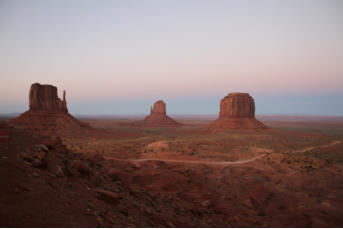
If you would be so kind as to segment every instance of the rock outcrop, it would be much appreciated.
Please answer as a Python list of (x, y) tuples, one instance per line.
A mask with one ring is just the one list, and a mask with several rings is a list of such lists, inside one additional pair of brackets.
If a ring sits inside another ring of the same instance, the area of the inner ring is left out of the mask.
[(4, 142), (8, 141), (9, 137), (9, 134), (5, 127), (6, 126), (2, 123), (0, 123), (0, 144)]
[(153, 107), (151, 107), (150, 111), (150, 115), (146, 117), (143, 121), (143, 126), (146, 127), (177, 127), (182, 125), (182, 124), (177, 122), (166, 115), (166, 104), (162, 101), (164, 100), (159, 100), (154, 103)]
[(66, 101), (66, 93), (64, 90), (63, 95), (63, 100), (59, 99), (57, 93), (57, 87), (50, 85), (42, 85), (38, 83), (36, 83), (31, 85), (29, 99), (29, 106), (30, 110), (40, 110), (55, 111), (59, 111), (68, 112)]
[(162, 101), (164, 100), (159, 100), (154, 103), (153, 107), (151, 107), (150, 112), (152, 114), (160, 114), (166, 116), (166, 104)]
[(221, 101), (220, 105), (220, 109), (219, 118), (232, 117), (241, 117), (254, 118), (255, 116), (255, 104), (253, 98), (247, 93), (230, 93), (229, 95), (224, 97)]
[(88, 125), (76, 119), (68, 113), (65, 90), (64, 92), (62, 101), (57, 95), (57, 87), (50, 85), (43, 85), (36, 83), (31, 85), (29, 97), (29, 110), (17, 117), (9, 121), (9, 124), (13, 126), (46, 135), (53, 136), (71, 136), (77, 134), (82, 134), (86, 132), (93, 132), (93, 129)]
[(255, 103), (253, 98), (247, 93), (230, 93), (222, 99), (221, 98), (220, 107), (219, 118), (213, 122), (209, 124), (208, 128), (212, 131), (216, 132), (216, 131), (229, 129), (238, 130), (264, 130), (269, 128), (255, 118)]

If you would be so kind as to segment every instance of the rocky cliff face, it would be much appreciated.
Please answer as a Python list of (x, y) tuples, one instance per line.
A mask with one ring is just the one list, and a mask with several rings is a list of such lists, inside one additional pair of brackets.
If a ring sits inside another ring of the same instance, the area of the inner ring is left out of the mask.
[(63, 93), (63, 100), (59, 99), (57, 95), (57, 87), (50, 85), (43, 85), (36, 83), (31, 85), (29, 96), (29, 105), (30, 109), (19, 116), (9, 121), (11, 125), (34, 132), (37, 132), (44, 135), (55, 136), (73, 136), (88, 133), (92, 134), (95, 130), (88, 125), (76, 119), (68, 113), (66, 101), (66, 92)]
[(157, 101), (156, 101), (150, 111), (150, 115), (146, 117), (143, 121), (143, 126), (146, 127), (175, 127), (183, 125), (179, 123), (172, 119), (166, 115), (166, 105), (163, 100), (159, 100)]
[(42, 85), (38, 83), (36, 83), (31, 85), (29, 97), (29, 104), (30, 110), (34, 110), (59, 111), (68, 112), (66, 101), (66, 94), (64, 90), (63, 96), (63, 100), (59, 99), (57, 93), (57, 87), (50, 85)]
[(159, 114), (166, 115), (166, 105), (163, 100), (160, 100), (156, 101), (151, 109), (151, 113), (150, 111), (151, 114), (156, 114), (154, 113)]
[(254, 118), (255, 116), (255, 106), (254, 99), (247, 93), (230, 93), (221, 100), (220, 105), (220, 111), (219, 116), (220, 118), (229, 117), (241, 117)]
[(220, 107), (219, 118), (213, 122), (209, 124), (208, 128), (213, 132), (221, 130), (231, 129), (236, 130), (263, 130), (269, 128), (259, 121), (255, 119), (255, 106), (254, 99), (247, 93), (230, 93), (222, 99), (221, 98)]

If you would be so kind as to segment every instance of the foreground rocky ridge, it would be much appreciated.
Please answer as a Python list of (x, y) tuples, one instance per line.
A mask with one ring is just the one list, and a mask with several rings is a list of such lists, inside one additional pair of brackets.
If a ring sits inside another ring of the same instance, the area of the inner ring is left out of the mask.
[[(136, 227), (153, 226), (155, 210), (151, 210), (151, 204), (157, 203), (163, 206), (164, 202), (160, 198), (147, 191), (142, 187), (131, 189), (125, 187), (122, 181), (107, 174), (108, 168), (113, 166), (112, 162), (105, 161), (100, 155), (91, 155), (75, 154), (64, 146), (59, 138), (50, 138), (17, 129), (4, 125), (11, 137), (8, 141), (0, 145), (1, 154), (0, 179), (1, 184), (0, 195), (0, 221), (2, 226), (7, 227)], [(168, 226), (168, 222), (160, 221), (158, 225), (164, 227)]]

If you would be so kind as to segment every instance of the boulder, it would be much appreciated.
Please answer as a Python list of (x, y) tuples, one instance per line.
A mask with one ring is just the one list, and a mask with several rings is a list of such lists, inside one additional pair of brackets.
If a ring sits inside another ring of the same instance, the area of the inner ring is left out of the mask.
[(113, 192), (102, 189), (95, 189), (96, 193), (97, 191), (98, 197), (98, 198), (103, 200), (108, 203), (115, 204), (117, 204), (120, 199), (121, 199), (120, 195), (117, 194)]

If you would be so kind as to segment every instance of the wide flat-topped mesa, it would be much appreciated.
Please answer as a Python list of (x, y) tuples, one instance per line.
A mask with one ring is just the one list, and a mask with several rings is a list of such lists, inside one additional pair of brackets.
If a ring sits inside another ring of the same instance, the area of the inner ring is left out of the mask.
[(243, 117), (254, 118), (255, 116), (255, 104), (253, 98), (247, 93), (230, 93), (222, 99), (220, 105), (220, 111), (219, 116), (220, 118), (229, 117)]
[(166, 105), (163, 100), (159, 100), (154, 103), (153, 107), (151, 107), (150, 111), (150, 115), (146, 117), (143, 121), (143, 126), (146, 127), (174, 127), (181, 126), (182, 124), (177, 122), (166, 115)]
[(50, 85), (42, 85), (38, 83), (35, 83), (31, 85), (29, 96), (29, 110), (17, 117), (9, 121), (9, 124), (17, 127), (40, 133), (44, 135), (65, 136), (84, 133), (85, 131), (89, 133), (95, 131), (90, 126), (76, 119), (68, 113), (65, 90), (63, 94), (63, 100), (59, 99), (57, 93), (57, 87)]
[(42, 85), (38, 83), (35, 83), (31, 85), (29, 97), (29, 109), (32, 110), (42, 110), (61, 111), (68, 112), (66, 101), (66, 93), (64, 90), (63, 95), (63, 100), (59, 99), (57, 93), (57, 87), (50, 85)]
[(242, 93), (236, 92), (238, 93), (230, 93), (226, 96), (220, 101), (220, 107), (219, 118), (213, 122), (209, 124), (209, 129), (213, 131), (229, 129), (246, 130), (261, 130), (269, 128), (259, 121), (255, 119), (255, 103), (253, 98), (247, 93)]

